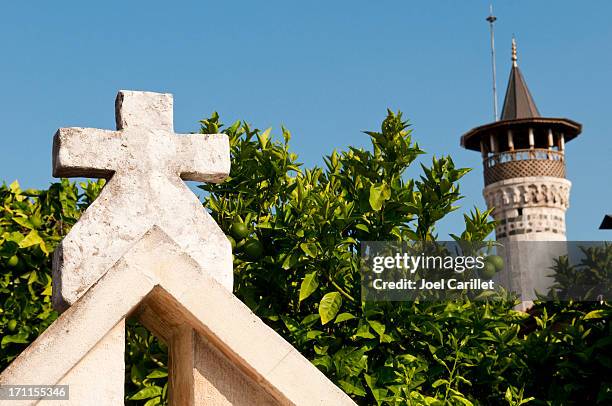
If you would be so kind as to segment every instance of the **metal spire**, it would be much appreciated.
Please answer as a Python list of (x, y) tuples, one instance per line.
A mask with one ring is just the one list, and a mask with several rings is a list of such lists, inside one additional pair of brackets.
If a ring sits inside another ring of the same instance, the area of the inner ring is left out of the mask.
[(490, 8), (490, 15), (485, 20), (489, 22), (490, 28), (491, 57), (492, 67), (492, 73), (493, 95), (493, 103), (494, 117), (494, 121), (498, 121), (498, 102), (497, 98), (496, 75), (495, 50), (494, 35), (494, 23), (497, 19), (493, 14), (493, 7), (491, 3)]
[(512, 42), (512, 62), (514, 67), (517, 67), (517, 46), (515, 37), (513, 35)]

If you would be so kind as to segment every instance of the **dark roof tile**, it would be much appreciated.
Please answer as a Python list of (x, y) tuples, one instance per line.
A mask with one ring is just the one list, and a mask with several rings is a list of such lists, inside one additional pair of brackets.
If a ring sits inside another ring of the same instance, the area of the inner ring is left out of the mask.
[(518, 66), (513, 66), (511, 71), (505, 98), (502, 110), (501, 120), (508, 120), (540, 117), (540, 114)]
[(509, 79), (503, 106), (502, 111), (501, 120), (509, 120), (540, 117), (540, 114), (533, 99), (517, 63), (517, 51), (515, 38), (512, 38), (512, 68)]

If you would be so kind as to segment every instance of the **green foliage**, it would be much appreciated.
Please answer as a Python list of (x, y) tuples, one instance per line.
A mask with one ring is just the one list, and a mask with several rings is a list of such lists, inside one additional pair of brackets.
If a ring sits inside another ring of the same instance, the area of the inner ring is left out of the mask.
[[(373, 144), (370, 150), (352, 148), (325, 156), (325, 168), (303, 169), (288, 146), (291, 134), (282, 128), (282, 141), (274, 140), (270, 130), (260, 131), (240, 121), (225, 129), (216, 114), (202, 122), (201, 133), (225, 132), (229, 135), (233, 165), (229, 179), (220, 185), (205, 185), (205, 206), (234, 244), (235, 294), (263, 320), (299, 350), (358, 403), (366, 405), (459, 404), (564, 404), (577, 402), (609, 404), (612, 385), (610, 308), (609, 304), (538, 303), (532, 315), (512, 311), (513, 300), (501, 297), (487, 302), (411, 303), (363, 303), (360, 298), (359, 267), (360, 242), (370, 240), (436, 240), (436, 223), (453, 210), (461, 197), (458, 182), (468, 169), (456, 168), (450, 157), (434, 158), (418, 180), (405, 179), (405, 171), (423, 152), (412, 142), (410, 129), (400, 114), (389, 111), (379, 132), (367, 132)], [(0, 369), (4, 367), (57, 317), (50, 307), (50, 253), (101, 189), (103, 182), (84, 183), (80, 188), (64, 180), (45, 191), (21, 191), (16, 184), (0, 187), (0, 335)], [(126, 362), (126, 404), (165, 405), (167, 398), (167, 348), (137, 323), (129, 322), (127, 329)], [(475, 209), (465, 216), (465, 228), (454, 239), (482, 242), (494, 228), (488, 213)]]
[(602, 245), (588, 246), (589, 242), (580, 247), (582, 254), (580, 262), (576, 264), (571, 262), (567, 256), (563, 256), (555, 260), (555, 270), (554, 275), (555, 283), (546, 296), (550, 299), (557, 299), (566, 300), (570, 298), (579, 298), (582, 300), (600, 300), (600, 298), (607, 297), (612, 291), (612, 244), (608, 243)]
[[(521, 374), (520, 379), (526, 382), (525, 390), (537, 399), (545, 399), (554, 404), (612, 404), (612, 326), (610, 322), (612, 318), (612, 306), (606, 303), (587, 302), (577, 303), (548, 302), (537, 304), (530, 312), (532, 316), (523, 328), (524, 339), (521, 348), (525, 363), (530, 367)], [(538, 400), (537, 404), (544, 404)]]
[[(468, 170), (455, 168), (451, 157), (434, 158), (430, 167), (423, 166), (423, 175), (418, 181), (404, 180), (404, 172), (423, 152), (411, 140), (411, 132), (400, 114), (389, 112), (379, 132), (367, 132), (372, 141), (372, 151), (351, 148), (343, 153), (334, 152), (325, 158), (326, 169), (302, 170), (296, 156), (288, 150), (289, 131), (283, 129), (284, 143), (270, 140), (268, 131), (263, 135), (238, 121), (225, 130), (230, 138), (233, 165), (230, 177), (224, 184), (202, 186), (208, 193), (207, 206), (216, 220), (227, 233), (237, 218), (244, 219), (253, 238), (263, 242), (267, 252), (261, 260), (251, 261), (238, 244), (235, 251), (236, 295), (285, 337), (350, 395), (363, 404), (402, 404), (407, 402), (468, 401), (472, 397), (461, 392), (467, 385), (464, 376), (492, 346), (474, 333), (471, 342), (475, 347), (470, 354), (456, 351), (465, 345), (474, 327), (474, 318), (481, 319), (484, 312), (506, 314), (511, 304), (501, 302), (460, 317), (445, 304), (420, 305), (410, 304), (366, 304), (361, 302), (358, 267), (360, 240), (435, 240), (435, 224), (453, 209), (460, 198), (458, 181)], [(461, 236), (482, 240), (493, 228), (487, 214), (477, 210), (465, 217), (469, 228)], [(202, 122), (202, 132), (222, 128), (216, 116)], [(490, 317), (476, 332), (484, 335), (488, 324), (499, 323), (501, 318)], [(472, 310), (472, 304), (464, 304), (462, 309)]]
[(166, 403), (168, 384), (167, 380), (168, 372), (168, 360), (167, 347), (147, 330), (134, 321), (129, 321), (127, 326), (126, 347), (126, 385), (128, 389), (126, 405), (144, 404), (150, 406)]
[(58, 316), (50, 304), (51, 288), (51, 273), (49, 256), (68, 228), (77, 221), (80, 211), (76, 200), (77, 191), (76, 186), (65, 180), (46, 191), (22, 190), (17, 182), (0, 186), (0, 336), (0, 366), (4, 367), (12, 360)]

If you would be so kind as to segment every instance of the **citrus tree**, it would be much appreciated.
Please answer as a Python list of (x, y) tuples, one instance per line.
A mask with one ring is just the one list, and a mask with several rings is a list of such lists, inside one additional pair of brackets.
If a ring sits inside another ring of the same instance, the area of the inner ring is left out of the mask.
[[(239, 121), (225, 128), (216, 114), (201, 122), (201, 133), (226, 132), (230, 140), (233, 167), (226, 183), (201, 186), (203, 203), (231, 240), (234, 252), (235, 294), (260, 317), (299, 350), (360, 405), (457, 404), (562, 404), (584, 401), (605, 404), (612, 400), (610, 306), (606, 303), (537, 303), (532, 315), (513, 311), (514, 301), (505, 297), (479, 302), (362, 302), (360, 292), (359, 259), (360, 241), (436, 240), (436, 223), (454, 209), (460, 199), (459, 180), (469, 169), (456, 168), (450, 157), (433, 158), (419, 179), (408, 179), (404, 172), (424, 152), (412, 141), (410, 128), (399, 113), (388, 112), (379, 131), (367, 132), (373, 146), (368, 150), (352, 148), (326, 156), (324, 168), (304, 169), (289, 147), (290, 132), (283, 128), (279, 139)], [(0, 369), (5, 367), (58, 316), (50, 306), (50, 253), (103, 187), (103, 181), (76, 184), (63, 180), (44, 191), (22, 190), (17, 183), (0, 187)], [(139, 324), (129, 322), (126, 346), (126, 404), (154, 405), (167, 403), (167, 348)], [(488, 212), (475, 209), (465, 217), (465, 227), (452, 237), (475, 242), (485, 240), (494, 228)]]
[[(418, 180), (405, 179), (405, 171), (424, 152), (411, 140), (411, 132), (401, 114), (389, 111), (378, 132), (366, 132), (372, 143), (371, 151), (351, 148), (341, 153), (334, 152), (325, 158), (325, 167), (303, 170), (288, 146), (291, 134), (283, 128), (283, 141), (271, 141), (269, 130), (260, 132), (239, 121), (224, 130), (230, 138), (233, 166), (230, 178), (221, 185), (202, 185), (207, 194), (205, 204), (222, 228), (231, 235), (235, 245), (235, 293), (263, 319), (285, 337), (344, 390), (362, 404), (391, 404), (453, 402), (470, 402), (477, 398), (502, 401), (511, 387), (511, 400), (521, 399), (520, 389), (499, 378), (500, 372), (510, 364), (519, 322), (524, 316), (511, 310), (514, 302), (502, 300), (483, 304), (463, 303), (363, 303), (360, 295), (359, 252), (361, 241), (382, 241), (436, 240), (435, 224), (453, 210), (461, 197), (458, 182), (468, 169), (456, 167), (450, 157), (433, 158), (430, 167), (422, 166), (423, 174)], [(475, 210), (465, 218), (466, 227), (457, 238), (474, 241), (482, 241), (494, 229), (487, 213)], [(201, 133), (216, 133), (222, 128), (215, 115), (202, 123)], [(482, 363), (493, 346), (502, 363)]]

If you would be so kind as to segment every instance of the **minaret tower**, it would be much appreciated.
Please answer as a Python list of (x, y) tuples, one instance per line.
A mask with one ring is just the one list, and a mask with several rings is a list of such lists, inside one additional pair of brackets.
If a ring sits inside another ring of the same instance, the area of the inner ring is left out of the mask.
[(550, 118), (541, 116), (518, 65), (516, 41), (512, 39), (512, 66), (500, 120), (470, 130), (461, 137), (461, 145), (467, 149), (481, 152), (483, 161), (485, 187), (483, 193), (488, 207), (493, 209), (493, 216), (497, 222), (496, 239), (506, 247), (507, 280), (502, 281), (504, 285), (521, 294), (523, 298), (532, 299), (534, 290), (544, 294), (552, 284), (550, 264), (538, 263), (538, 259), (544, 257), (534, 250), (539, 244), (527, 244), (523, 241), (566, 241), (565, 213), (568, 208), (571, 182), (566, 179), (565, 154), (565, 144), (580, 135), (582, 125), (566, 118)]

